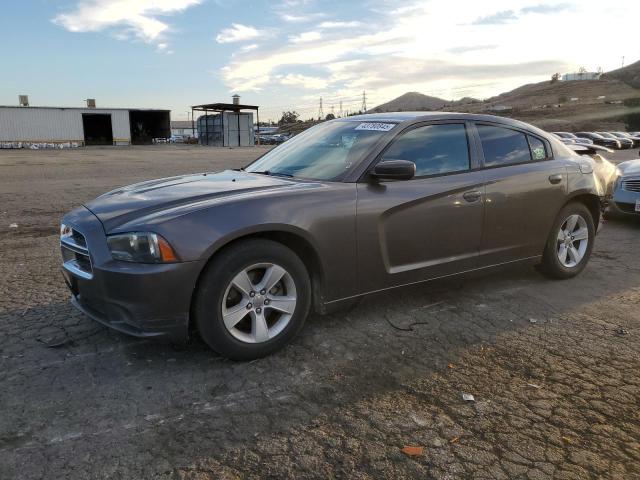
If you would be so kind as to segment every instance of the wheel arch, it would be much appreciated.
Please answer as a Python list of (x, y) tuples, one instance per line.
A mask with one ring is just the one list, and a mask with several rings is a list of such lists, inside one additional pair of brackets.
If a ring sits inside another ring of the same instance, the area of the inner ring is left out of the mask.
[(581, 192), (577, 192), (569, 198), (563, 207), (570, 203), (581, 203), (587, 207), (591, 213), (596, 231), (598, 230), (598, 226), (602, 215), (602, 204), (599, 196), (593, 193), (583, 191)]
[(223, 255), (227, 249), (241, 242), (253, 239), (267, 239), (281, 244), (292, 250), (302, 261), (307, 267), (312, 287), (312, 308), (317, 312), (323, 312), (323, 301), (324, 269), (317, 249), (304, 233), (296, 229), (272, 228), (248, 232), (241, 232), (218, 241), (207, 252), (208, 257), (199, 273), (191, 296), (190, 307), (189, 329), (193, 330), (195, 326), (193, 320), (193, 310), (195, 297), (199, 288), (201, 280), (206, 270), (219, 255)]

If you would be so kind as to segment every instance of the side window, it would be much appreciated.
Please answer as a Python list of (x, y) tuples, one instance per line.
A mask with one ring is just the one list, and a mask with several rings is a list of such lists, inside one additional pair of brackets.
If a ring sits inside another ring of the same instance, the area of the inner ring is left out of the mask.
[(419, 127), (402, 134), (397, 138), (383, 155), (382, 160), (399, 159), (413, 161), (416, 165), (416, 176), (424, 176), (442, 174), (468, 170), (470, 166), (469, 151), (466, 130), (464, 124), (438, 124)]
[(485, 166), (496, 166), (516, 164), (531, 161), (532, 157), (526, 135), (517, 131), (500, 127), (479, 124), (477, 127), (481, 141), (485, 159)]
[(545, 145), (543, 141), (535, 137), (531, 136), (527, 136), (531, 150), (533, 160), (543, 160), (549, 157), (548, 156)]

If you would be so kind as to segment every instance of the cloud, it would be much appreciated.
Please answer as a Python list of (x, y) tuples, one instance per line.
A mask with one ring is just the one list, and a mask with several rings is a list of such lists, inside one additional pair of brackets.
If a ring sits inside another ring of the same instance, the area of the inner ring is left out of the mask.
[(541, 4), (524, 7), (517, 11), (515, 10), (505, 10), (486, 16), (481, 17), (472, 22), (473, 25), (497, 25), (507, 23), (518, 19), (520, 16), (530, 14), (553, 14), (572, 9), (572, 5), (567, 3), (562, 3), (560, 4)]
[(281, 84), (289, 86), (300, 87), (307, 89), (318, 90), (324, 89), (328, 86), (328, 82), (326, 78), (308, 76), (300, 74), (287, 74), (287, 75), (277, 77)]
[(327, 21), (320, 23), (319, 27), (327, 29), (338, 28), (353, 28), (358, 27), (362, 25), (362, 23), (358, 21)]
[(199, 4), (203, 0), (80, 0), (70, 12), (57, 15), (52, 21), (56, 24), (72, 32), (98, 32), (110, 29), (115, 29), (115, 37), (121, 39), (137, 38), (148, 43), (157, 43), (170, 29), (170, 25), (157, 18), (182, 12), (192, 6)]
[(515, 11), (511, 10), (507, 10), (499, 12), (487, 16), (481, 17), (472, 22), (473, 25), (490, 25), (503, 24), (513, 20), (516, 20), (518, 17)]
[(302, 43), (316, 41), (322, 38), (321, 32), (316, 31), (311, 31), (307, 32), (304, 32), (298, 35), (290, 36), (289, 38), (289, 42), (294, 43)]
[(459, 46), (450, 48), (446, 51), (455, 54), (461, 54), (470, 52), (486, 50), (495, 49), (500, 46), (496, 44), (491, 45), (479, 45)]
[(546, 4), (542, 4), (531, 6), (525, 7), (520, 10), (521, 14), (535, 13), (540, 14), (551, 14), (572, 9), (572, 5), (567, 3), (563, 3), (559, 4), (552, 5)]
[(216, 36), (216, 41), (221, 44), (239, 42), (250, 40), (260, 37), (264, 33), (253, 27), (235, 23), (233, 23), (232, 26), (224, 29)]

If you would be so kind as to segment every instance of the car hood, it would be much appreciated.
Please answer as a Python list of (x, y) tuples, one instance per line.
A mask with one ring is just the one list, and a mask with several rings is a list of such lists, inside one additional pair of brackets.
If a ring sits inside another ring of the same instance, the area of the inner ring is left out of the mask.
[(618, 165), (618, 169), (625, 175), (640, 175), (640, 159), (632, 160), (623, 162)]
[(283, 189), (299, 183), (285, 178), (229, 170), (217, 173), (207, 173), (186, 175), (154, 180), (115, 189), (85, 204), (88, 209), (99, 218), (108, 232), (119, 226), (141, 217), (174, 207), (182, 207), (215, 198), (255, 191)]

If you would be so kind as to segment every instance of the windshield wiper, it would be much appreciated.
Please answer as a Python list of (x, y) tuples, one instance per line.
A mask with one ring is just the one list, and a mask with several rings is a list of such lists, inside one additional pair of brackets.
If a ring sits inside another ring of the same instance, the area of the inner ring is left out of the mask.
[(259, 174), (271, 176), (280, 176), (285, 177), (292, 178), (295, 176), (294, 175), (287, 173), (281, 172), (277, 172), (266, 170), (264, 171), (252, 171), (247, 173), (250, 173)]

